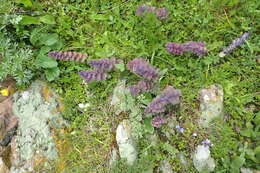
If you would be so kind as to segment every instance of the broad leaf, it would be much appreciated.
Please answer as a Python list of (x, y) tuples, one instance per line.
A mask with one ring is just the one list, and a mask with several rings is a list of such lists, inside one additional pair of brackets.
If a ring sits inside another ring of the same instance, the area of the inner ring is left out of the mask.
[(38, 18), (30, 16), (23, 16), (22, 20), (20, 22), (21, 25), (27, 25), (36, 24), (40, 24), (40, 22)]
[(45, 73), (46, 77), (48, 81), (52, 81), (59, 76), (60, 72), (59, 68), (57, 67), (53, 68), (51, 68), (46, 70)]
[(44, 15), (46, 16), (41, 16), (40, 19), (41, 22), (48, 24), (55, 24), (56, 23), (54, 17), (50, 15)]

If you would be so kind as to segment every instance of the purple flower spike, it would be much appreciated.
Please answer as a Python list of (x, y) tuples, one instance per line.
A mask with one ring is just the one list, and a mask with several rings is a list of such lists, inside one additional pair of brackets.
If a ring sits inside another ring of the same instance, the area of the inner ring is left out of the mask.
[(82, 78), (87, 82), (96, 81), (106, 80), (107, 76), (107, 74), (106, 73), (95, 70), (89, 70), (87, 71), (80, 71), (79, 73)]
[(237, 38), (234, 40), (232, 42), (227, 48), (223, 49), (223, 51), (218, 55), (221, 57), (223, 57), (230, 53), (236, 48), (245, 42), (248, 38), (250, 34), (247, 32), (245, 33), (238, 38)]
[(160, 8), (156, 10), (156, 16), (161, 20), (162, 20), (167, 18), (169, 14), (167, 10), (165, 9), (167, 8)]
[(163, 117), (159, 116), (155, 117), (152, 121), (152, 125), (157, 128), (161, 127), (162, 125), (166, 123), (166, 121)]
[(127, 65), (128, 69), (134, 73), (135, 73), (145, 78), (150, 80), (153, 79), (157, 79), (155, 78), (159, 77), (159, 73), (158, 69), (156, 69), (147, 63), (144, 59), (140, 58), (135, 58), (135, 59), (129, 62), (128, 63)]
[(183, 54), (184, 50), (185, 51), (182, 44), (176, 43), (172, 43), (170, 42), (166, 44), (166, 48), (169, 53), (179, 55)]
[(142, 81), (139, 81), (137, 85), (132, 85), (128, 87), (130, 91), (132, 96), (136, 96), (140, 94), (141, 93), (149, 91), (152, 89), (152, 82), (144, 80), (140, 80)]
[(181, 133), (184, 133), (185, 129), (181, 127), (178, 125), (177, 124), (175, 128)]
[(207, 49), (205, 47), (205, 43), (201, 42), (200, 42), (188, 41), (190, 42), (182, 43), (176, 43), (170, 42), (166, 44), (166, 48), (168, 52), (172, 54), (179, 55), (183, 54), (185, 52), (191, 52), (199, 56), (201, 56), (207, 53)]
[(56, 51), (52, 51), (48, 53), (48, 57), (49, 56), (56, 59), (67, 61), (69, 60), (72, 61), (84, 62), (87, 57), (87, 54), (80, 53), (74, 52), (62, 52)]
[(92, 60), (87, 63), (92, 67), (96, 68), (96, 70), (101, 71), (110, 71), (114, 69), (115, 68), (115, 64), (119, 63), (119, 60), (117, 60), (114, 58), (111, 59), (105, 58), (97, 60)]
[(181, 95), (181, 91), (173, 88), (172, 86), (167, 86), (161, 94), (154, 99), (152, 101), (147, 107), (145, 110), (146, 113), (158, 113), (165, 112), (165, 106), (169, 104), (175, 105), (180, 103), (180, 99), (179, 98)]
[(185, 51), (189, 51), (199, 56), (201, 56), (207, 53), (207, 49), (205, 47), (205, 43), (201, 42), (198, 42), (190, 41), (183, 44), (183, 46)]
[(138, 7), (136, 11), (136, 15), (139, 16), (143, 15), (144, 12), (145, 14), (145, 12), (148, 8), (148, 6), (146, 5), (142, 5)]

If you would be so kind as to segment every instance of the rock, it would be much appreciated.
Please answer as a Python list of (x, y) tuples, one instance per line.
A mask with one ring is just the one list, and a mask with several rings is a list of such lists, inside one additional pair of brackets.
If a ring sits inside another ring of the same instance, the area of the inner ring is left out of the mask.
[(172, 168), (170, 164), (167, 160), (163, 160), (160, 167), (160, 171), (162, 171), (162, 173), (173, 173)]
[(9, 169), (8, 168), (3, 161), (1, 157), (0, 158), (0, 173), (9, 173)]
[(215, 167), (215, 163), (213, 158), (211, 158), (210, 153), (209, 147), (205, 147), (204, 145), (201, 145), (197, 146), (197, 147), (193, 157), (193, 163), (195, 168), (200, 172), (206, 171), (211, 172), (213, 172)]
[(210, 88), (200, 90), (200, 117), (199, 124), (200, 124), (204, 127), (208, 127), (211, 120), (215, 119), (213, 118), (221, 117), (223, 114), (223, 96), (224, 96), (223, 92), (223, 88), (219, 85), (211, 85)]
[(135, 147), (135, 143), (134, 140), (131, 135), (131, 131), (130, 122), (127, 120), (123, 120), (118, 126), (116, 132), (116, 139), (119, 149), (119, 153), (121, 158), (125, 158), (127, 161), (127, 162), (129, 165), (133, 165), (134, 162), (137, 158), (137, 151)]
[(111, 100), (111, 106), (112, 104), (115, 108), (116, 112), (117, 115), (121, 113), (121, 112), (128, 111), (133, 111), (134, 106), (135, 108), (134, 98), (132, 98), (131, 94), (129, 90), (130, 89), (127, 89), (125, 85), (125, 81), (119, 81), (113, 92), (113, 94)]
[(111, 158), (109, 162), (110, 167), (112, 167), (114, 163), (118, 160), (119, 160), (118, 150), (117, 149), (113, 147), (111, 150), (111, 155), (110, 153), (111, 157)]
[(12, 107), (12, 102), (11, 98), (9, 98), (0, 103), (0, 145), (3, 146), (7, 146), (10, 142), (13, 135), (14, 135), (18, 125), (18, 117), (17, 117), (13, 114)]
[(252, 172), (254, 171), (249, 168), (242, 168), (240, 169), (241, 173), (254, 173)]
[(57, 108), (59, 105), (57, 97), (46, 85), (45, 83), (40, 81), (35, 81), (31, 86), (29, 90), (22, 92), (18, 92), (14, 94), (13, 113), (19, 117), (19, 125), (17, 130), (17, 134), (14, 140), (13, 139), (11, 144), (12, 148), (12, 161), (11, 173), (20, 173), (33, 171), (34, 165), (38, 165), (41, 160), (53, 160), (58, 158), (58, 154), (52, 135), (51, 128), (59, 128), (65, 125), (65, 122), (62, 118), (59, 112), (57, 112)]

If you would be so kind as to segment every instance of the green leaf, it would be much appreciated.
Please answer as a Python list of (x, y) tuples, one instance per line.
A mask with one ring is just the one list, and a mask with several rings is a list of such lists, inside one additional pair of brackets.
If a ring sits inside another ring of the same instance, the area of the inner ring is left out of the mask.
[(22, 4), (26, 7), (31, 7), (32, 6), (32, 2), (29, 0), (17, 0), (16, 3)]
[(51, 46), (55, 44), (59, 41), (59, 37), (58, 34), (54, 33), (56, 34), (49, 34), (43, 33), (45, 34), (42, 34), (40, 39), (40, 43), (44, 45)]
[(50, 68), (45, 71), (45, 74), (48, 81), (52, 81), (59, 76), (60, 72), (59, 68), (57, 67), (53, 68)]
[(48, 24), (56, 24), (54, 17), (50, 15), (44, 15), (46, 16), (41, 16), (40, 19), (41, 22)]
[(36, 63), (36, 65), (40, 66), (38, 67), (48, 68), (52, 68), (57, 67), (58, 63), (57, 64), (56, 60), (44, 55), (40, 54), (37, 56)]
[(239, 172), (239, 170), (243, 165), (245, 163), (245, 159), (243, 155), (242, 155), (238, 157), (237, 157), (232, 161), (231, 165), (231, 169), (234, 173)]
[(108, 17), (102, 14), (94, 14), (88, 17), (93, 20), (97, 20), (101, 21), (108, 20)]
[(252, 131), (251, 129), (244, 129), (246, 130), (241, 130), (240, 133), (241, 135), (247, 137), (251, 137)]
[(22, 20), (20, 22), (21, 25), (27, 25), (36, 24), (40, 24), (40, 22), (38, 18), (30, 16), (23, 16)]
[(118, 69), (122, 72), (125, 71), (125, 67), (123, 63), (119, 63), (121, 64), (115, 64), (116, 69)]
[(151, 123), (152, 119), (147, 119), (145, 120), (144, 121), (144, 125), (145, 129), (147, 132), (152, 134), (154, 131), (154, 127), (152, 125), (152, 121)]

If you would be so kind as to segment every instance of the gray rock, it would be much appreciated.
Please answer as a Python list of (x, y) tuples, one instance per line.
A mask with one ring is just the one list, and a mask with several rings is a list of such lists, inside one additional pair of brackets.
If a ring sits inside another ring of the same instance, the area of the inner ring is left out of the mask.
[(46, 85), (44, 82), (37, 81), (33, 83), (28, 91), (20, 92), (14, 94), (13, 113), (19, 117), (19, 126), (17, 130), (17, 135), (11, 144), (12, 148), (12, 162), (11, 173), (21, 173), (26, 172), (33, 171), (33, 167), (35, 162), (39, 163), (39, 160), (53, 160), (57, 158), (58, 154), (54, 141), (52, 137), (51, 128), (58, 128), (66, 124), (62, 118), (59, 112), (56, 111), (59, 104), (56, 97), (57, 97)]
[(206, 171), (211, 172), (213, 172), (215, 167), (215, 163), (213, 158), (210, 156), (210, 152), (209, 147), (205, 147), (204, 145), (201, 145), (197, 146), (196, 150), (193, 156), (193, 163), (195, 168), (200, 172)]
[(160, 167), (160, 171), (162, 171), (162, 173), (173, 173), (172, 168), (170, 164), (167, 160), (163, 160)]
[(219, 85), (211, 85), (210, 88), (202, 89), (200, 92), (200, 117), (199, 124), (200, 124), (204, 127), (208, 127), (210, 122), (215, 118), (220, 117), (223, 115), (223, 96), (224, 96), (223, 92), (223, 88)]
[(0, 173), (9, 173), (9, 169), (8, 168), (3, 161), (1, 157), (0, 158)]
[(119, 149), (119, 153), (121, 158), (125, 158), (126, 159), (128, 164), (131, 165), (133, 165), (134, 162), (137, 158), (137, 151), (136, 149), (134, 140), (132, 136), (131, 135), (131, 131), (130, 122), (127, 120), (123, 120), (118, 126), (116, 132), (116, 139)]

